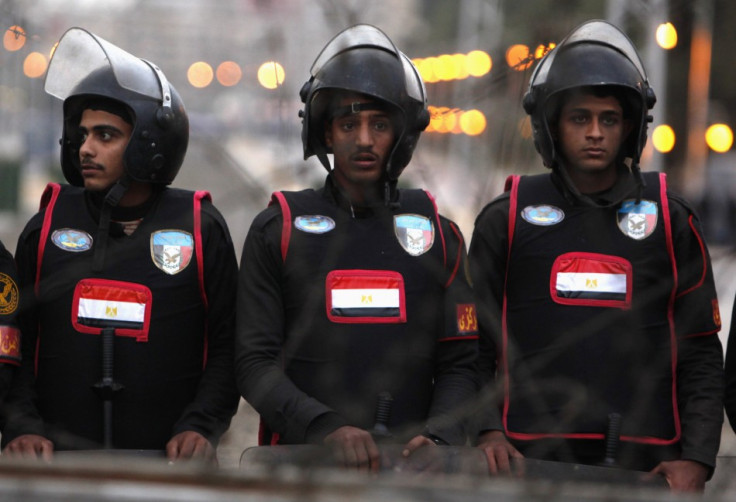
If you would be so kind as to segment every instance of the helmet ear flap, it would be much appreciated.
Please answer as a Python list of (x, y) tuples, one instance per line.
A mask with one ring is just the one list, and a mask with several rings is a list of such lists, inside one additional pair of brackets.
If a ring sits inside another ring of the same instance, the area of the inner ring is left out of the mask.
[(535, 111), (536, 107), (536, 98), (532, 90), (526, 92), (524, 96), (522, 101), (522, 105), (526, 113), (530, 115)]
[(430, 113), (426, 108), (422, 108), (417, 115), (416, 120), (416, 127), (418, 131), (424, 131), (428, 126), (430, 122)]

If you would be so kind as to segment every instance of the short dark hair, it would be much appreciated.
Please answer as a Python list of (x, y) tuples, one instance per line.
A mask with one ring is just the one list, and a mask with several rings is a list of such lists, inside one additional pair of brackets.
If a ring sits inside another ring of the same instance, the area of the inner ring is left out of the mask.
[(104, 111), (118, 116), (131, 125), (134, 125), (133, 113), (128, 106), (121, 102), (110, 98), (97, 96), (91, 96), (80, 101), (78, 108), (80, 113), (87, 109)]

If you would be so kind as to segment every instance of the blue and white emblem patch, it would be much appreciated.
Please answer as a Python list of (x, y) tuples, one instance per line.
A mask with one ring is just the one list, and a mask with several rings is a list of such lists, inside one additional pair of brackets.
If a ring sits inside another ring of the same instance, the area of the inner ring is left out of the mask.
[(547, 205), (538, 205), (534, 206), (527, 206), (522, 210), (521, 215), (523, 219), (532, 224), (540, 226), (550, 226), (559, 223), (564, 219), (565, 215), (563, 211), (555, 206)]
[(82, 252), (88, 250), (92, 247), (93, 239), (87, 232), (68, 228), (60, 229), (54, 231), (51, 237), (52, 242), (59, 248), (65, 251), (74, 252)]
[(622, 202), (621, 206), (617, 212), (617, 217), (619, 229), (627, 236), (636, 240), (642, 240), (652, 234), (656, 227), (658, 218), (658, 208), (655, 202), (648, 200), (641, 200), (638, 205), (634, 199), (629, 199)]
[(304, 232), (311, 233), (320, 234), (328, 232), (335, 228), (335, 222), (331, 217), (320, 215), (303, 215), (295, 218), (294, 225), (296, 228)]
[(152, 258), (155, 265), (161, 270), (170, 275), (177, 274), (186, 268), (190, 262), (193, 255), (193, 238), (190, 233), (179, 230), (161, 230), (151, 234), (150, 242)]
[(412, 214), (394, 215), (394, 227), (396, 236), (398, 241), (404, 250), (413, 256), (418, 256), (428, 251), (432, 246), (435, 232), (432, 222), (429, 218), (420, 215)]

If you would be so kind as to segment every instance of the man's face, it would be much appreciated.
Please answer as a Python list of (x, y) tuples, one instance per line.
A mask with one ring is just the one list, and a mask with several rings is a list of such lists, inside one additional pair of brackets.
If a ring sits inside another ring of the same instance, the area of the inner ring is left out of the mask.
[[(346, 188), (356, 188), (377, 183), (381, 178), (392, 150), (395, 137), (394, 127), (386, 110), (363, 110), (333, 119), (326, 129), (325, 137), (326, 145), (334, 152), (334, 175), (339, 183)], [(339, 102), (340, 107), (349, 106), (353, 103), (372, 103), (371, 99), (361, 95), (353, 94), (344, 96)]]
[(624, 119), (622, 107), (614, 96), (599, 97), (588, 93), (575, 93), (570, 96), (562, 107), (557, 125), (556, 135), (560, 152), (565, 161), (565, 166), (573, 177), (577, 174), (588, 174), (615, 172), (615, 161), (622, 144), (631, 129), (630, 121)]
[(131, 135), (132, 126), (119, 116), (102, 110), (87, 109), (83, 111), (79, 126), (79, 133), (81, 137), (81, 144), (79, 152), (79, 157), (85, 189), (92, 191), (104, 191), (121, 178), (124, 173), (123, 155)]

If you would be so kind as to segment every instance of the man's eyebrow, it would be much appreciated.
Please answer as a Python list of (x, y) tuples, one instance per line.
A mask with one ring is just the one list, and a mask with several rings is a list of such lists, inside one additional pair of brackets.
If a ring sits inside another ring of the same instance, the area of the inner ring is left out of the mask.
[[(108, 124), (96, 124), (91, 127), (91, 130), (95, 132), (110, 132), (119, 134), (123, 134), (122, 130), (112, 125)], [(90, 129), (80, 124), (79, 127), (80, 130), (84, 130), (86, 131)]]

